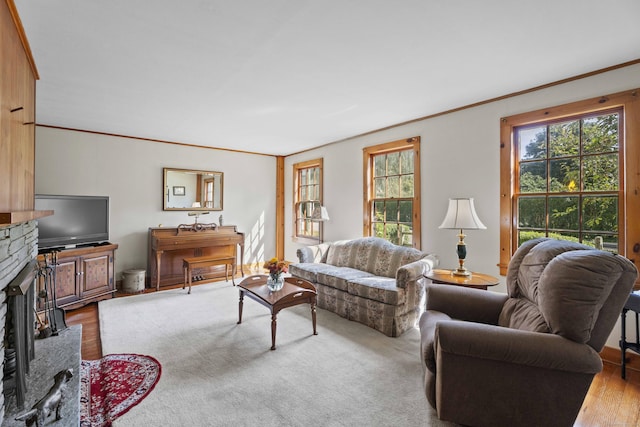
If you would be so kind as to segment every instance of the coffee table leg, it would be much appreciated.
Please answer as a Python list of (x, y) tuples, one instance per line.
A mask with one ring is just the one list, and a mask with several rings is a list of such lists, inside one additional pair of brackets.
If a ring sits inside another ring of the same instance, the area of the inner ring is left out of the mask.
[(317, 335), (316, 324), (316, 304), (314, 300), (311, 304), (312, 321), (313, 327), (313, 335)]
[(237, 323), (238, 324), (240, 324), (242, 320), (243, 305), (244, 291), (240, 290), (239, 295), (239, 319)]
[(277, 313), (273, 313), (272, 316), (271, 326), (272, 344), (271, 350), (275, 350), (276, 348), (275, 341), (276, 343), (276, 333), (277, 323), (276, 319)]

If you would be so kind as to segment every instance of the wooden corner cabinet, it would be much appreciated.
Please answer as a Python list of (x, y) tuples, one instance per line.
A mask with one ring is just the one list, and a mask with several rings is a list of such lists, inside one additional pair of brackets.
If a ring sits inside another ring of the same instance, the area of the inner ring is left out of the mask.
[(39, 77), (24, 30), (13, 1), (1, 1), (0, 6), (0, 48), (2, 55), (0, 71), (0, 226), (25, 222), (46, 215), (34, 211), (35, 175), (35, 139), (36, 81)]
[[(66, 310), (80, 307), (88, 303), (111, 298), (116, 291), (114, 274), (115, 250), (119, 248), (117, 244), (108, 243), (92, 246), (61, 250), (57, 254), (57, 264), (55, 269), (56, 297), (58, 307)], [(38, 283), (38, 295), (45, 286), (43, 278), (39, 276)], [(43, 298), (38, 298), (38, 311), (45, 310)], [(40, 254), (38, 258), (39, 265), (45, 265), (45, 255)], [(48, 255), (50, 263), (52, 255)]]

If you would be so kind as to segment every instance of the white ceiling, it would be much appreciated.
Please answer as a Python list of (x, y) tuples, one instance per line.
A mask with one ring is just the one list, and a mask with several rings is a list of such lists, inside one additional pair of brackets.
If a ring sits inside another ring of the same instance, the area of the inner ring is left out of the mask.
[(278, 155), (289, 154), (388, 126), (640, 58), (640, 1), (636, 0), (447, 0), (15, 0), (41, 77), (37, 84), (37, 124)]

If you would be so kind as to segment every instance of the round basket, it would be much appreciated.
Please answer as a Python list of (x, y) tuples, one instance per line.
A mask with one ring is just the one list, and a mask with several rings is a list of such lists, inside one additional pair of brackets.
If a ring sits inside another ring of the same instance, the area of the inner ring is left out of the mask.
[(135, 269), (133, 270), (127, 270), (123, 271), (122, 291), (126, 293), (139, 293), (144, 292), (145, 286), (145, 275), (146, 271), (143, 269)]

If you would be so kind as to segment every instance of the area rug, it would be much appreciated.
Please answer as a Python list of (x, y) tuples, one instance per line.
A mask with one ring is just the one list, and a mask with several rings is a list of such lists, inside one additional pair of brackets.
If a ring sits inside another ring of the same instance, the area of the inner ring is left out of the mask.
[(132, 410), (114, 421), (114, 427), (143, 426), (343, 426), (452, 426), (439, 420), (425, 398), (418, 329), (411, 329), (398, 338), (390, 338), (362, 324), (345, 319), (325, 310), (317, 309), (317, 335), (313, 335), (310, 307), (304, 304), (282, 310), (277, 315), (276, 351), (271, 350), (271, 314), (267, 308), (248, 298), (244, 299), (242, 323), (238, 324), (239, 289), (228, 282), (217, 282), (194, 286), (190, 295), (180, 288), (101, 301), (99, 311), (102, 347), (105, 354), (126, 353), (151, 354), (162, 364), (162, 379), (151, 394)]
[(81, 391), (80, 408), (80, 427), (104, 427), (111, 426), (114, 420), (127, 412), (139, 403), (153, 390), (161, 375), (161, 365), (154, 357), (135, 354), (110, 354), (98, 360), (82, 360), (81, 369), (80, 387)]

